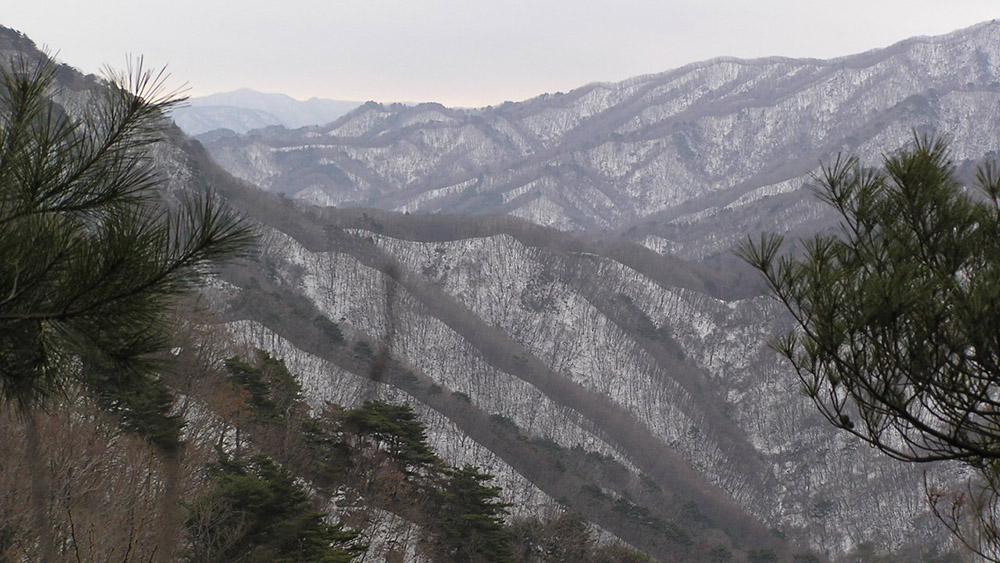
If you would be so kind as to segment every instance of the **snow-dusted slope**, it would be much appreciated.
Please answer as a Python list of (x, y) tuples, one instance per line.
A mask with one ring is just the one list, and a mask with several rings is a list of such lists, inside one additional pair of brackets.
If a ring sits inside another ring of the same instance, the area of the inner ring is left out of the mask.
[(785, 229), (815, 221), (819, 209), (772, 199), (775, 194), (796, 192), (796, 202), (806, 198), (801, 186), (821, 162), (841, 151), (858, 152), (870, 161), (906, 143), (913, 130), (951, 135), (955, 160), (976, 159), (998, 149), (997, 132), (1000, 128), (1000, 22), (992, 21), (940, 37), (910, 39), (888, 48), (828, 61), (771, 58), (755, 60), (718, 59), (614, 84), (591, 84), (565, 94), (545, 95), (525, 102), (473, 110), (452, 110), (431, 103), (413, 107), (367, 104), (328, 126), (295, 132), (270, 131), (250, 138), (226, 138), (208, 144), (213, 156), (232, 173), (270, 189), (326, 205), (363, 205), (410, 212), (503, 212), (566, 230), (619, 230), (631, 239), (696, 259), (726, 251), (748, 227)]
[[(559, 496), (553, 484), (526, 466), (501, 443), (484, 440), (478, 428), (434, 401), (452, 392), (471, 409), (516, 427), (523, 439), (565, 452), (589, 452), (668, 492), (674, 502), (691, 503), (717, 523), (720, 544), (735, 545), (775, 534), (798, 543), (788, 553), (808, 548), (834, 557), (866, 544), (883, 551), (940, 541), (947, 537), (927, 512), (919, 469), (886, 459), (837, 433), (817, 417), (810, 402), (798, 392), (796, 379), (763, 343), (783, 324), (776, 305), (763, 297), (727, 301), (669, 273), (685, 266), (674, 261), (637, 270), (625, 252), (557, 235), (515, 220), (493, 219), (474, 226), (461, 218), (408, 216), (371, 212), (300, 210), (288, 202), (255, 213), (267, 227), (259, 276), (292, 295), (304, 296), (315, 310), (339, 323), (348, 334), (387, 344), (392, 356), (439, 388), (439, 396), (394, 380), (364, 384), (365, 372), (348, 373), (321, 360), (323, 346), (296, 343), (295, 331), (282, 322), (233, 325), (243, 337), (288, 359), (317, 401), (329, 397), (346, 404), (380, 396), (418, 404), (440, 453), (457, 463), (476, 462), (498, 475), (515, 507), (536, 512), (575, 502)], [(603, 483), (607, 494), (635, 500), (634, 491)], [(681, 515), (665, 504), (663, 513), (679, 522)], [(685, 546), (679, 560), (697, 553)], [(262, 209), (260, 203), (246, 203), (247, 209)], [(643, 550), (651, 545), (630, 537)]]

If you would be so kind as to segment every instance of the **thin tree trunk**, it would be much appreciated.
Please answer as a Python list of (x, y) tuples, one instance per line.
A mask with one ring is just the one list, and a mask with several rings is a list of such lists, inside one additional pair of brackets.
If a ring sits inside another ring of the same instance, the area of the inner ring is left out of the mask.
[(160, 500), (159, 524), (155, 539), (156, 543), (155, 562), (162, 563), (176, 561), (174, 556), (180, 534), (179, 527), (179, 514), (181, 487), (183, 447), (180, 447), (176, 453), (167, 453), (161, 454), (164, 484), (164, 490)]
[(51, 563), (55, 561), (55, 543), (49, 515), (48, 497), (50, 493), (50, 487), (47, 467), (42, 455), (38, 425), (38, 413), (32, 411), (25, 416), (26, 439), (26, 454), (30, 475), (31, 504), (33, 527), (39, 541), (39, 554), (41, 563)]

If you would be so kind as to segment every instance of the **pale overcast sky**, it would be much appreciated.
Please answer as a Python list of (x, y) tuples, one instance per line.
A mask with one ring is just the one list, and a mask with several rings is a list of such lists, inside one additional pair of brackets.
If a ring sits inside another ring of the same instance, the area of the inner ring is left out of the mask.
[(194, 96), (246, 87), (268, 92), (283, 92), (302, 99), (314, 96), (357, 101), (436, 101), (453, 106), (480, 106), (533, 97), (544, 92), (566, 91), (593, 81), (614, 81), (641, 74), (659, 72), (717, 56), (755, 57), (772, 55), (829, 58), (881, 47), (914, 35), (939, 35), (1000, 16), (1000, 0), (482, 0), (183, 0), (148, 2), (141, 0), (0, 0), (0, 25), (18, 29), (59, 55), (59, 59), (87, 72), (98, 72), (105, 63), (123, 67), (126, 53), (141, 54), (154, 66), (168, 65), (176, 84), (187, 82)]

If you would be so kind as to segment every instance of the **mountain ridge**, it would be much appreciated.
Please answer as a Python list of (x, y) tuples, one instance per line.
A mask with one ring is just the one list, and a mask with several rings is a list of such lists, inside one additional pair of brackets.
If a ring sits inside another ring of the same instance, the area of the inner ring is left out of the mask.
[[(254, 183), (318, 204), (367, 206), (406, 212), (508, 213), (565, 230), (622, 235), (636, 227), (626, 238), (665, 252), (669, 246), (686, 257), (702, 259), (720, 254), (719, 244), (690, 243), (685, 237), (705, 238), (705, 233), (675, 235), (669, 217), (696, 213), (731, 204), (755, 190), (790, 181), (786, 191), (800, 188), (819, 163), (844, 150), (870, 154), (874, 147), (898, 147), (909, 138), (912, 128), (950, 135), (961, 141), (953, 147), (959, 160), (979, 159), (987, 146), (981, 133), (973, 140), (959, 128), (981, 118), (986, 129), (997, 118), (994, 103), (1000, 93), (1000, 24), (993, 20), (943, 36), (905, 40), (890, 47), (826, 61), (779, 58), (744, 60), (720, 58), (616, 83), (593, 83), (573, 90), (475, 110), (456, 110), (428, 104), (411, 107), (366, 104), (328, 126), (297, 132), (278, 131), (206, 143), (212, 155), (231, 172)], [(740, 206), (742, 211), (764, 219), (759, 205)], [(652, 228), (643, 224), (658, 213), (669, 218)], [(971, 111), (982, 115), (956, 122), (954, 115)]]
[(189, 99), (185, 105), (172, 111), (173, 120), (189, 135), (195, 136), (221, 129), (241, 133), (272, 126), (280, 126), (290, 129), (330, 123), (362, 103), (313, 97), (306, 100), (299, 100), (283, 93), (266, 93), (243, 87), (233, 91), (216, 93)]

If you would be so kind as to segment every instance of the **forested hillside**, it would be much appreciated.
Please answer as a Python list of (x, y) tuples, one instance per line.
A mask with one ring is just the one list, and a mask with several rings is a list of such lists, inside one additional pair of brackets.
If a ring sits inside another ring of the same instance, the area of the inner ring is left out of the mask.
[[(934, 465), (926, 473), (878, 456), (827, 425), (765, 342), (789, 323), (746, 271), (684, 260), (728, 251), (729, 240), (744, 236), (762, 215), (810, 220), (796, 170), (782, 177), (784, 189), (762, 188), (761, 161), (775, 156), (750, 152), (716, 155), (734, 180), (718, 191), (693, 176), (677, 176), (690, 194), (665, 189), (660, 207), (624, 197), (629, 189), (650, 197), (658, 155), (631, 171), (601, 213), (531, 214), (549, 194), (593, 194), (598, 181), (578, 159), (610, 149), (609, 162), (627, 162), (617, 151), (637, 149), (642, 131), (673, 130), (675, 117), (598, 111), (659, 92), (666, 99), (690, 99), (691, 136), (719, 118), (673, 83), (708, 80), (722, 68), (799, 68), (794, 61), (744, 62), (716, 61), (657, 76), (481, 112), (367, 106), (324, 129), (285, 134), (285, 145), (257, 136), (205, 147), (162, 121), (163, 141), (149, 148), (160, 182), (155, 196), (168, 208), (195, 194), (216, 193), (254, 229), (256, 243), (248, 257), (205, 275), (197, 293), (173, 304), (172, 342), (157, 358), (175, 430), (172, 454), (113, 415), (82, 386), (70, 385), (39, 412), (34, 427), (9, 408), (0, 417), (4, 451), (35, 451), (34, 457), (6, 456), (0, 464), (0, 554), (12, 560), (35, 560), (48, 551), (60, 560), (519, 561), (952, 561), (961, 556), (926, 504), (923, 479), (960, 488), (958, 468)], [(952, 95), (987, 102), (966, 108), (989, 124), (996, 111), (996, 24), (986, 24), (943, 39), (915, 40), (885, 51), (804, 68), (801, 81), (838, 80), (891, 59), (931, 51), (941, 58), (975, 44), (985, 71)], [(105, 84), (61, 66), (52, 98), (61, 113), (81, 112)], [(772, 86), (751, 81), (699, 85), (737, 111)], [(365, 161), (400, 168), (413, 163), (388, 149), (404, 144), (435, 155), (431, 174), (420, 168), (364, 171)], [(24, 36), (3, 29), (0, 54), (41, 56)], [(871, 87), (843, 94), (847, 100), (880, 100), (882, 110), (902, 103), (875, 95), (884, 80), (873, 73)], [(528, 139), (523, 145), (465, 137), (486, 126)], [(679, 258), (649, 241), (685, 224)], [(617, 229), (638, 225), (628, 236), (585, 236), (550, 227)], [(431, 133), (465, 140), (442, 154), (430, 144)], [(315, 207), (309, 201), (368, 203), (384, 209)], [(853, 147), (888, 139), (903, 121), (895, 121)], [(956, 146), (958, 158), (973, 158), (986, 149), (972, 141)], [(746, 203), (746, 222), (726, 213), (729, 198)], [(648, 224), (642, 208), (673, 215), (678, 221)], [(580, 117), (559, 105), (574, 100), (595, 110)], [(508, 211), (504, 214), (449, 215), (415, 211)], [(748, 127), (744, 139), (784, 137)], [(297, 135), (336, 141), (303, 146)], [(330, 177), (354, 178), (347, 184), (325, 184)], [(496, 121), (503, 110), (523, 121)]]

